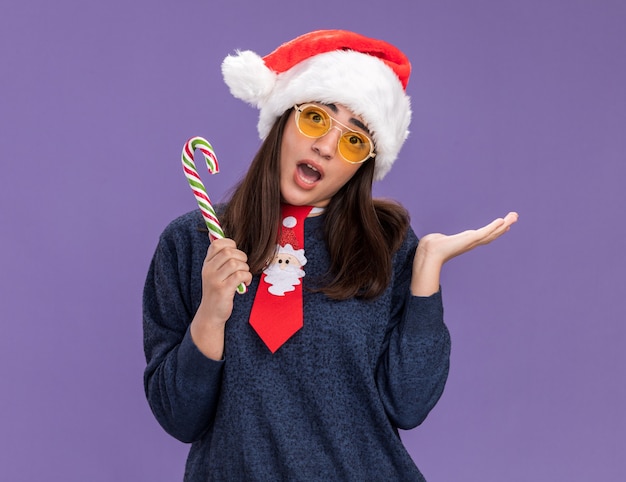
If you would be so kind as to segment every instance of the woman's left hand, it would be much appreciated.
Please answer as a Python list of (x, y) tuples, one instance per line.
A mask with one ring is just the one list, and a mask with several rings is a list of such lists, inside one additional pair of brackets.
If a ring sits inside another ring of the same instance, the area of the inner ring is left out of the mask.
[(469, 251), (479, 246), (485, 245), (495, 240), (508, 231), (512, 225), (518, 220), (518, 213), (510, 212), (503, 218), (498, 218), (487, 225), (475, 230), (469, 230), (453, 235), (445, 235), (438, 233), (428, 234), (420, 239), (413, 265), (413, 273), (411, 289), (414, 296), (428, 296), (438, 292), (441, 269), (446, 262), (453, 258)]

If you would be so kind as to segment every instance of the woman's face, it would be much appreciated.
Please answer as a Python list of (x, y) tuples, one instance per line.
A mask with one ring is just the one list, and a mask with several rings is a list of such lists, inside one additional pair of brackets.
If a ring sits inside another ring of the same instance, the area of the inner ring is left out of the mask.
[[(308, 205), (318, 207), (325, 207), (346, 182), (350, 180), (362, 164), (353, 164), (344, 160), (338, 152), (338, 141), (345, 129), (333, 122), (334, 128), (320, 138), (309, 138), (300, 132), (295, 121), (295, 111), (292, 111), (284, 129), (281, 146), (280, 171), (280, 185), (283, 201), (292, 205)], [(352, 130), (368, 134), (362, 120), (341, 104), (316, 104), (332, 117)]]

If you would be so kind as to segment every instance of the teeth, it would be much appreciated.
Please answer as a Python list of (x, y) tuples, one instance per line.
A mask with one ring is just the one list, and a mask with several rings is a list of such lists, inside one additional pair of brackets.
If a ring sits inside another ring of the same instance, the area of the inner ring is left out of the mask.
[(307, 167), (316, 172), (319, 172), (315, 167), (307, 163), (307, 165), (306, 163)]

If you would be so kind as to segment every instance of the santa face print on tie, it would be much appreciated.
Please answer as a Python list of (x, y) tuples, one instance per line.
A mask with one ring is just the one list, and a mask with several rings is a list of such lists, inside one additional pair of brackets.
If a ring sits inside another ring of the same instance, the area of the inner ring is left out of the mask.
[(300, 284), (300, 279), (305, 276), (305, 272), (302, 268), (306, 263), (306, 258), (304, 254), (304, 249), (295, 250), (290, 243), (283, 246), (277, 245), (277, 252), (273, 259), (263, 272), (265, 283), (269, 284), (268, 291), (272, 294), (278, 296), (284, 296), (286, 292), (294, 291), (296, 286)]

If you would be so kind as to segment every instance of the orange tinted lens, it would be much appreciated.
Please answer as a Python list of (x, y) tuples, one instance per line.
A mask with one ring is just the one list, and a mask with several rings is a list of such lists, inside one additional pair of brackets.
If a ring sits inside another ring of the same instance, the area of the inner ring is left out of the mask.
[(331, 120), (326, 112), (323, 110), (314, 106), (309, 106), (300, 111), (298, 121), (298, 126), (302, 133), (307, 136), (316, 138), (322, 136), (328, 132), (331, 126)]
[(341, 137), (339, 143), (339, 150), (342, 156), (349, 162), (358, 163), (367, 159), (372, 152), (370, 139), (366, 135), (356, 132), (346, 132)]

